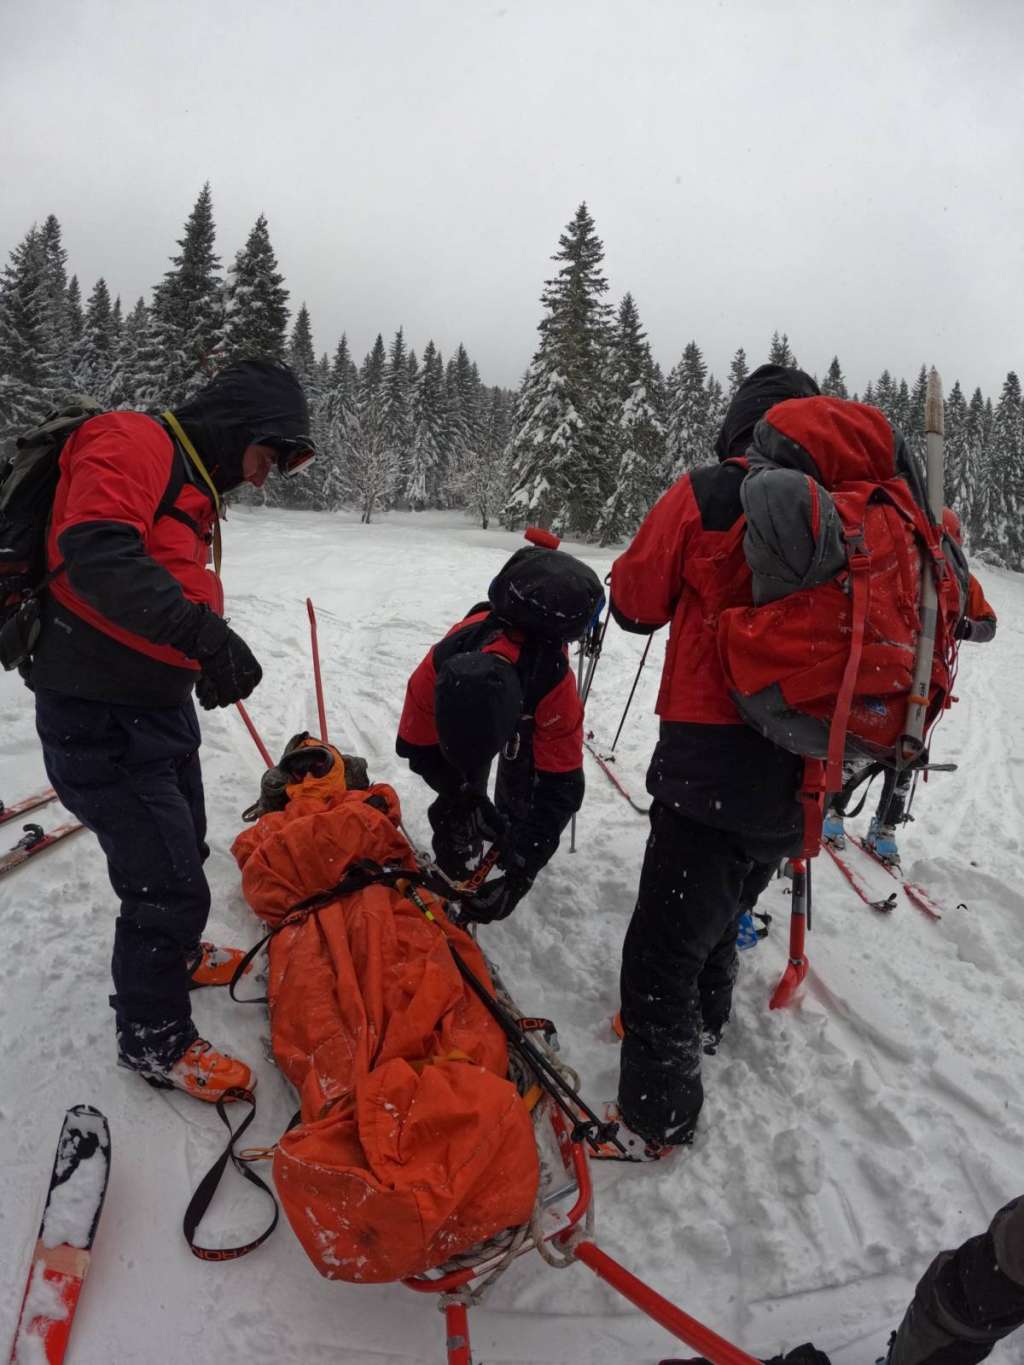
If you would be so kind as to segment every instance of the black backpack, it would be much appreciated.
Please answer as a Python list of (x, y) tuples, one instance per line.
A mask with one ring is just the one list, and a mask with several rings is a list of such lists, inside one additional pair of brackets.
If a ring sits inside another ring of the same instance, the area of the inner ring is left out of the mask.
[[(14, 454), (0, 466), (0, 663), (6, 671), (19, 666), (33, 653), (40, 631), (40, 595), (63, 570), (63, 563), (47, 573), (46, 548), (47, 533), (60, 472), (59, 459), (65, 443), (85, 422), (107, 410), (90, 396), (75, 394), (64, 408), (50, 414), (42, 423), (16, 438)], [(170, 482), (157, 511), (157, 516), (169, 514), (185, 479), (180, 458), (175, 458)]]

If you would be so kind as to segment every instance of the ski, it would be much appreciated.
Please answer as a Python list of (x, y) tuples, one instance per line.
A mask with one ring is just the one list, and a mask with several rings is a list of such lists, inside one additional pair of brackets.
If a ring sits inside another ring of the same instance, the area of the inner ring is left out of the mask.
[(16, 1333), (10, 1356), (10, 1365), (62, 1365), (108, 1184), (111, 1147), (107, 1119), (89, 1105), (77, 1105), (66, 1112), (58, 1144), (41, 1223), (28, 1275)]
[(836, 848), (831, 841), (825, 841), (824, 846), (835, 864), (851, 887), (868, 907), (881, 913), (889, 913), (894, 909), (897, 901), (896, 892), (892, 892), (889, 896), (881, 899), (874, 898), (864, 883)]
[(860, 836), (853, 835), (852, 840), (862, 852), (880, 866), (899, 883), (910, 902), (935, 923), (943, 917), (936, 903), (925, 889), (918, 884), (905, 879), (898, 864), (893, 864), (880, 857)]
[(0, 856), (0, 875), (9, 872), (52, 845), (84, 828), (79, 822), (70, 822), (46, 832), (39, 824), (26, 824), (21, 839), (4, 854)]
[(588, 735), (583, 742), (585, 747), (594, 757), (602, 771), (608, 778), (620, 794), (637, 813), (645, 816), (649, 814), (650, 808), (638, 804), (610, 768), (609, 762), (594, 746), (591, 742), (592, 735)]
[(56, 799), (56, 793), (51, 787), (33, 795), (22, 799), (9, 806), (0, 801), (0, 826), (16, 818), (20, 815), (28, 813)]

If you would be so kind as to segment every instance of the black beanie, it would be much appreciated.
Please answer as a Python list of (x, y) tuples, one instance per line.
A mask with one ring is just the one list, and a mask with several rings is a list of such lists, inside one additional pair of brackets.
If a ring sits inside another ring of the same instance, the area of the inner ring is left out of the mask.
[(731, 401), (718, 436), (715, 448), (719, 461), (744, 454), (752, 439), (755, 426), (775, 404), (789, 399), (817, 396), (821, 393), (815, 381), (802, 370), (766, 363), (753, 371), (740, 385)]
[(442, 754), (464, 777), (474, 774), (489, 763), (513, 734), (522, 712), (523, 694), (516, 670), (510, 662), (492, 653), (470, 652), (454, 656), (442, 666), (435, 684), (435, 718)]

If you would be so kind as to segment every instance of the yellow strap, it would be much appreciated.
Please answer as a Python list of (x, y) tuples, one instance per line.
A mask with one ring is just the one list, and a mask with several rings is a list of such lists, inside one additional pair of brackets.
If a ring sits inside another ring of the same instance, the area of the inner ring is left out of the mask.
[(171, 428), (188, 456), (208, 487), (213, 497), (216, 515), (214, 526), (213, 556), (215, 573), (219, 576), (221, 567), (222, 547), (220, 526), (221, 506), (220, 496), (201, 458), (173, 412), (167, 410), (160, 414)]

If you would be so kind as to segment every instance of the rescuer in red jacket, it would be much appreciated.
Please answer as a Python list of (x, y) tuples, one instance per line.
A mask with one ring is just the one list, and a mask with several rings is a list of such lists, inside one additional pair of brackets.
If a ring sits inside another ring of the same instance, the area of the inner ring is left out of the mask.
[[(462, 912), (481, 923), (504, 918), (515, 908), (558, 847), (561, 834), (584, 799), (582, 708), (566, 645), (584, 633), (604, 599), (600, 582), (588, 565), (558, 549), (538, 547), (522, 549), (508, 561), (491, 584), (488, 601), (477, 606), (429, 651), (409, 679), (395, 749), (438, 795), (428, 810), (437, 864), (454, 880), (468, 876), (485, 840), (498, 842), (504, 876), (487, 881)], [(494, 812), (484, 800), (492, 761), (500, 754)], [(487, 826), (496, 814), (507, 829)]]
[(305, 397), (293, 372), (279, 362), (251, 360), (230, 367), (172, 413), (109, 412), (84, 422), (63, 446), (48, 541), (48, 568), (53, 576), (44, 599), (41, 635), (28, 672), (47, 772), (61, 800), (99, 839), (121, 911), (115, 927), (112, 973), (119, 1062), (152, 1082), (215, 1101), (227, 1087), (251, 1085), (252, 1071), (199, 1038), (191, 1017), (189, 990), (229, 979), (239, 953), (202, 942), (211, 897), (203, 870), (206, 825), (193, 688), (205, 709), (229, 705), (249, 695), (262, 678), (259, 663), (224, 618), (221, 582), (207, 567), (221, 495), (245, 482), (260, 486), (273, 468), (294, 473), (314, 456)]
[(817, 384), (800, 370), (765, 364), (746, 378), (731, 402), (716, 446), (720, 464), (702, 466), (683, 476), (659, 500), (611, 571), (611, 613), (628, 632), (650, 633), (671, 622), (657, 707), (661, 732), (646, 779), (652, 797), (651, 824), (636, 906), (624, 942), (621, 976), (622, 1047), (618, 1107), (633, 1153), (650, 1160), (692, 1140), (703, 1099), (701, 1053), (714, 1051), (729, 1015), (737, 964), (736, 940), (741, 913), (753, 906), (783, 857), (798, 852), (803, 820), (797, 796), (803, 761), (769, 742), (742, 720), (728, 693), (715, 642), (717, 614), (723, 607), (752, 603), (749, 571), (726, 552), (742, 510), (738, 491), (746, 469), (725, 460), (745, 454), (756, 424), (776, 402), (818, 394)]

